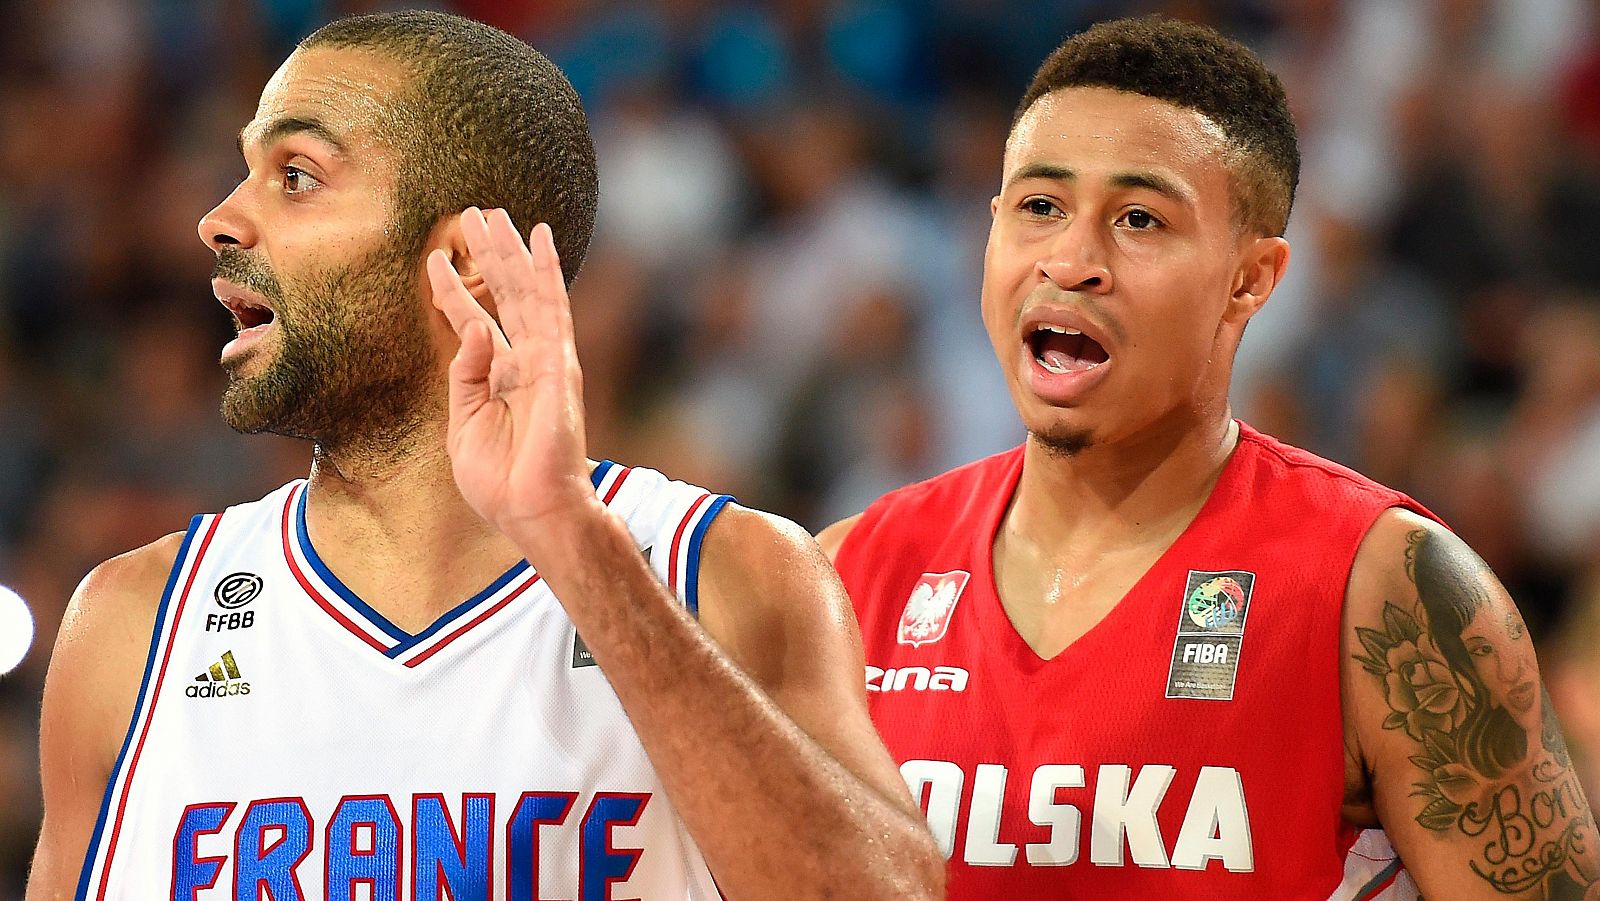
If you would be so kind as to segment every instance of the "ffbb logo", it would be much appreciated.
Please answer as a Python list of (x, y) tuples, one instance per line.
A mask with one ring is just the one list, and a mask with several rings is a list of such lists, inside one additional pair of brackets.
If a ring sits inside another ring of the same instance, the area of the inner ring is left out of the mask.
[(192, 698), (219, 698), (250, 694), (250, 684), (242, 679), (242, 674), (231, 651), (224, 652), (218, 661), (210, 665), (208, 669), (195, 677), (193, 683), (186, 687), (185, 695)]
[(252, 573), (239, 572), (228, 575), (215, 586), (214, 597), (218, 605), (224, 609), (233, 610), (247, 605), (261, 593), (264, 583), (261, 577)]

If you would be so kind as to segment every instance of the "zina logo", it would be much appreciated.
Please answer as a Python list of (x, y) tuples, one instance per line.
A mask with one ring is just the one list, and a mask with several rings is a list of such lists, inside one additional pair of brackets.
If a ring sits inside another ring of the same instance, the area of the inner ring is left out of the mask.
[(867, 664), (866, 669), (866, 690), (870, 692), (919, 691), (941, 691), (962, 692), (968, 687), (970, 675), (966, 669), (948, 666), (936, 666), (930, 671), (927, 667), (916, 666), (884, 669)]
[(191, 684), (185, 690), (186, 696), (193, 698), (221, 698), (231, 696), (246, 695), (250, 693), (250, 684), (244, 680), (231, 650), (223, 653), (219, 661), (212, 664), (207, 670), (196, 676)]

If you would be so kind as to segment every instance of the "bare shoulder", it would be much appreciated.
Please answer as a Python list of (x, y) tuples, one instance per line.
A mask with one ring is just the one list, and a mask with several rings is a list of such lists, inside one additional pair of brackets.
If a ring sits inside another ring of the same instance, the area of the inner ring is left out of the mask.
[(772, 553), (795, 554), (810, 556), (817, 554), (817, 542), (798, 524), (779, 515), (730, 502), (713, 522), (706, 536), (707, 549), (706, 566), (712, 566), (714, 562), (710, 553), (713, 549), (721, 560), (715, 563), (718, 568), (759, 562)]
[(853, 633), (854, 621), (838, 578), (819, 545), (801, 526), (780, 516), (730, 503), (713, 522), (705, 537), (700, 574), (701, 623), (745, 665), (760, 668), (768, 655), (752, 645), (782, 640), (782, 633), (820, 626), (831, 632), (847, 624)]
[(183, 533), (175, 533), (99, 564), (81, 581), (67, 606), (53, 652), (46, 687), (42, 737), (47, 755), (54, 730), (69, 730), (77, 743), (89, 737), (79, 732), (88, 723), (108, 723), (106, 741), (94, 741), (95, 752), (108, 769), (132, 710), (163, 590), (183, 542)]
[(699, 590), (701, 623), (709, 634), (763, 690), (785, 714), (843, 764), (908, 813), (917, 813), (894, 764), (869, 718), (863, 678), (865, 663), (859, 629), (851, 603), (839, 578), (816, 541), (803, 528), (779, 516), (730, 504), (712, 523), (702, 549)]
[(1534, 646), (1515, 603), (1488, 565), (1460, 538), (1439, 523), (1398, 508), (1382, 514), (1358, 550), (1348, 589), (1342, 643), (1346, 743), (1370, 791), (1370, 805), (1427, 897), (1582, 898), (1600, 894), (1595, 825), (1543, 687)]
[(1487, 569), (1467, 545), (1442, 525), (1410, 510), (1395, 507), (1381, 514), (1364, 537), (1352, 566), (1350, 590), (1347, 595), (1347, 604), (1356, 605), (1362, 609), (1347, 609), (1346, 617), (1370, 611), (1364, 609), (1378, 603), (1376, 612), (1381, 614), (1381, 598), (1396, 591), (1414, 591), (1413, 575), (1418, 547), (1428, 538), (1435, 549), (1440, 545), (1448, 545), (1468, 568), (1481, 567), (1487, 574)]
[(141, 547), (105, 561), (89, 572), (77, 587), (67, 609), (57, 641), (58, 652), (64, 642), (71, 643), (108, 622), (124, 625), (152, 624), (167, 581), (182, 545), (185, 533), (175, 532)]
[(40, 761), (45, 815), (29, 884), (29, 899), (70, 898), (97, 815), (102, 795), (132, 717), (158, 609), (170, 571), (182, 547), (183, 533), (175, 533), (96, 566), (77, 587), (64, 615), (47, 674), (40, 726)]
[(831, 682), (857, 689), (862, 669), (860, 642), (854, 614), (839, 578), (814, 539), (800, 526), (782, 517), (730, 503), (708, 529), (702, 552), (699, 588), (701, 624), (735, 661), (771, 693), (793, 695), (792, 703), (811, 703), (803, 695)]
[(830, 560), (837, 560), (838, 551), (863, 516), (859, 513), (838, 521), (823, 529), (815, 538)]

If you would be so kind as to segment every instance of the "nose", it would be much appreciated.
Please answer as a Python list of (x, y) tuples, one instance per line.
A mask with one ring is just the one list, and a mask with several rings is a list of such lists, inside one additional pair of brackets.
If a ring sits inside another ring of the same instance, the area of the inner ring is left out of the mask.
[(247, 248), (256, 244), (257, 234), (245, 202), (244, 192), (247, 184), (241, 183), (221, 202), (202, 217), (198, 224), (199, 238), (214, 252), (219, 252), (225, 247)]
[[(1501, 657), (1501, 669), (1503, 674), (1509, 669), (1509, 675), (1502, 675), (1503, 680), (1510, 684), (1520, 683), (1525, 677), (1529, 662), (1521, 655), (1515, 653)], [(1507, 660), (1509, 656), (1509, 666)]]
[(1112, 289), (1112, 275), (1109, 265), (1105, 234), (1089, 216), (1080, 215), (1073, 218), (1046, 248), (1046, 253), (1036, 264), (1037, 275), (1064, 291), (1104, 294)]

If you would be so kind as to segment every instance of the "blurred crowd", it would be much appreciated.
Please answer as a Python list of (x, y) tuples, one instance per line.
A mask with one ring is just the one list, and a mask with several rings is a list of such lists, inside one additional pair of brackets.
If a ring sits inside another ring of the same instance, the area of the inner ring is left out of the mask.
[[(1032, 70), (1065, 35), (1106, 16), (1156, 11), (1207, 22), (1257, 48), (1282, 76), (1295, 107), (1305, 158), (1289, 278), (1248, 331), (1239, 362), (1234, 409), (1253, 424), (1411, 493), (1454, 525), (1503, 577), (1524, 610), (1593, 797), (1600, 792), (1600, 4), (1587, 0), (815, 0), (462, 0), (437, 6), (481, 18), (527, 38), (566, 69), (588, 106), (601, 162), (602, 204), (596, 243), (573, 294), (594, 454), (662, 469), (820, 528), (889, 489), (1016, 444), (1022, 436), (977, 316), (981, 257), (1012, 108)], [(234, 141), (267, 78), (296, 40), (332, 16), (391, 4), (332, 0), (0, 0), (0, 581), (30, 601), (39, 638), (19, 669), (0, 678), (0, 901), (18, 899), (39, 813), (36, 747), (39, 690), (64, 603), (79, 578), (100, 560), (184, 527), (192, 513), (255, 497), (306, 470), (310, 449), (288, 439), (234, 436), (218, 418), (218, 351), (232, 329), (208, 288), (212, 257), (195, 236), (195, 222), (243, 176)]]

